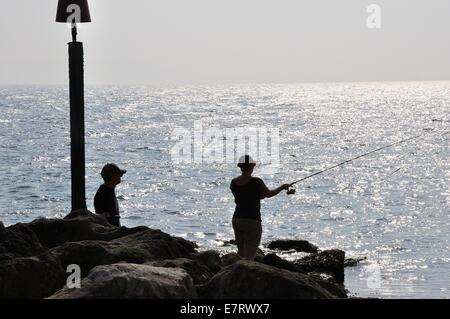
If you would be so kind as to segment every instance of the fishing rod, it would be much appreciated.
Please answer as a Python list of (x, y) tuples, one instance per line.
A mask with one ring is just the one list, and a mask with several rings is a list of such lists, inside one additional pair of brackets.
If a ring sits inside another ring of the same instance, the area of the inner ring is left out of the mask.
[[(417, 139), (427, 134), (428, 133), (425, 133), (401, 140), (384, 146), (363, 154), (357, 156), (332, 166), (300, 179), (290, 184), (289, 183), (289, 187), (318, 175), (333, 169), (344, 165), (358, 159), (380, 151), (412, 140)], [(295, 193), (295, 189), (289, 189), (287, 192), (288, 196), (289, 194), (293, 194)]]

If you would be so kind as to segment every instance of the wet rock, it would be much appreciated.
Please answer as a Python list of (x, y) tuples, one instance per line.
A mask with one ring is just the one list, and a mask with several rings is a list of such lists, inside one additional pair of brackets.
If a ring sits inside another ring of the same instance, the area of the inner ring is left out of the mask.
[(132, 299), (165, 299), (174, 298), (178, 299), (187, 298), (196, 298), (197, 294), (191, 278), (185, 270), (177, 268), (164, 268), (145, 265), (120, 263), (116, 264), (95, 267), (81, 283), (81, 288), (74, 289), (64, 288), (53, 295), (49, 299), (115, 299), (119, 298)]
[(171, 236), (158, 230), (147, 229), (148, 230), (109, 241), (83, 241), (66, 243), (50, 250), (50, 252), (59, 258), (64, 267), (71, 264), (78, 264), (81, 268), (82, 276), (85, 276), (94, 266), (111, 264), (123, 261), (126, 262), (139, 264), (151, 261), (180, 258), (189, 258), (195, 251), (195, 244), (184, 239)]
[(38, 238), (32, 230), (25, 224), (16, 224), (0, 231), (0, 261), (6, 260), (18, 257), (26, 257), (35, 256), (39, 255), (45, 251), (44, 247), (42, 247)]
[(47, 297), (64, 286), (66, 278), (66, 274), (58, 259), (48, 254), (44, 254), (38, 257), (21, 257), (7, 260), (0, 262), (0, 299), (7, 298), (42, 298)]
[(344, 267), (353, 267), (357, 266), (360, 262), (365, 260), (368, 258), (366, 257), (362, 257), (360, 258), (351, 258), (345, 259), (344, 263)]
[(194, 260), (183, 258), (176, 258), (178, 259), (158, 261), (147, 263), (148, 264), (156, 267), (171, 268), (180, 268), (185, 270), (191, 277), (196, 285), (204, 284), (212, 278), (215, 273), (211, 272), (206, 266)]
[(218, 273), (205, 285), (197, 287), (201, 298), (226, 299), (262, 299), (271, 298), (275, 299), (322, 298), (336, 298), (338, 297), (323, 287), (320, 280), (304, 274), (277, 268), (257, 262), (251, 261), (241, 260), (223, 269)]
[(97, 215), (87, 211), (75, 211), (66, 216), (64, 219), (50, 219), (40, 218), (26, 225), (34, 231), (42, 245), (48, 248), (52, 248), (68, 242), (73, 242), (87, 240), (97, 240), (108, 241), (149, 229), (144, 226), (132, 228), (122, 227), (118, 228), (109, 224), (103, 216)]
[(335, 283), (330, 279), (332, 278), (325, 276), (324, 278), (324, 274), (317, 274), (313, 272), (312, 273), (308, 273), (309, 276), (316, 278), (319, 285), (328, 291), (335, 296), (339, 298), (348, 298), (348, 293), (343, 284)]
[(332, 276), (334, 282), (339, 283), (344, 283), (344, 268), (345, 252), (337, 249), (332, 250), (326, 250), (320, 253), (304, 257), (295, 261), (296, 266), (301, 270), (308, 273), (311, 272), (323, 273), (328, 274)]
[(193, 254), (191, 258), (194, 260), (207, 267), (210, 272), (214, 274), (221, 270), (223, 265), (222, 266), (222, 261), (220, 256), (218, 252), (211, 250), (207, 251), (205, 251), (198, 253)]
[(232, 240), (226, 241), (224, 242), (222, 246), (225, 246), (223, 247), (227, 246), (236, 245), (236, 241), (233, 239)]
[(318, 253), (318, 247), (304, 240), (276, 240), (267, 244), (267, 248), (271, 249), (286, 250), (284, 251), (290, 250), (294, 250), (298, 252), (314, 253)]

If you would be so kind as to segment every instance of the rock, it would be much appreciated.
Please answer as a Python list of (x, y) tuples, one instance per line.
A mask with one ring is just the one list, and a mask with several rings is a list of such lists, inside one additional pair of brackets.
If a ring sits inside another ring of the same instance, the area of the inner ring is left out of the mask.
[(314, 253), (318, 253), (318, 247), (304, 240), (276, 240), (267, 244), (267, 248), (271, 249), (286, 250), (294, 250), (298, 252)]
[(150, 265), (144, 265), (121, 263), (95, 267), (88, 276), (81, 281), (81, 288), (74, 289), (70, 289), (66, 287), (49, 298), (50, 299), (116, 299), (120, 298), (133, 299), (165, 299), (174, 298), (178, 299), (191, 298), (196, 298), (197, 294), (191, 278), (184, 269), (155, 267)]
[(195, 251), (195, 244), (184, 239), (171, 236), (158, 230), (147, 229), (148, 230), (109, 241), (83, 241), (66, 243), (50, 250), (50, 252), (59, 258), (64, 268), (71, 264), (77, 264), (81, 267), (82, 276), (86, 276), (89, 271), (95, 266), (111, 264), (123, 261), (126, 262), (139, 264), (151, 261), (180, 258), (189, 258)]
[(301, 270), (305, 272), (315, 272), (329, 274), (334, 278), (334, 282), (339, 283), (344, 283), (344, 268), (345, 252), (337, 249), (331, 250), (326, 250), (320, 253), (304, 257), (295, 261), (296, 266)]
[(277, 268), (257, 262), (251, 261), (241, 260), (223, 269), (218, 273), (205, 285), (197, 287), (201, 298), (224, 299), (264, 299), (269, 298), (273, 299), (330, 298), (335, 298), (339, 297), (322, 287), (319, 280), (304, 274)]
[(6, 228), (5, 227), (3, 223), (3, 222), (0, 221), (0, 231), (2, 231)]
[(223, 266), (228, 266), (235, 263), (236, 262), (243, 259), (244, 258), (240, 257), (237, 253), (230, 253), (226, 254), (221, 257), (221, 261)]
[(260, 248), (259, 249), (258, 247), (256, 252), (255, 259), (253, 260), (260, 261), (264, 258), (265, 254)]
[(193, 242), (184, 239), (180, 237), (172, 236), (159, 230), (148, 229), (146, 231), (133, 234), (113, 240), (112, 243), (120, 243), (129, 247), (138, 247), (143, 250), (150, 251), (155, 258), (160, 260), (164, 259), (183, 258), (189, 258), (192, 254), (196, 252), (197, 244)]
[(225, 241), (222, 245), (222, 246), (226, 247), (224, 246), (236, 245), (236, 240), (232, 239), (233, 240)]
[(221, 270), (222, 268), (222, 261), (220, 256), (218, 252), (211, 250), (207, 251), (205, 251), (198, 253), (196, 253), (192, 255), (192, 259), (207, 267), (210, 272), (214, 274)]
[(24, 257), (16, 258), (0, 262), (0, 299), (7, 298), (32, 298), (34, 299), (47, 297), (64, 286), (66, 278), (66, 274), (58, 259), (49, 254), (45, 254), (38, 257)]
[[(256, 260), (261, 260), (264, 256), (265, 255), (263, 251), (258, 247), (256, 252), (255, 259)], [(235, 246), (237, 245), (235, 240), (228, 240), (230, 241), (225, 241), (222, 246), (229, 246), (233, 245)]]
[[(334, 284), (335, 280), (334, 276), (325, 274), (317, 273), (313, 272), (308, 272), (308, 275), (313, 276), (320, 279), (319, 284), (324, 288), (330, 291), (331, 293), (340, 298), (346, 298), (347, 294), (343, 286)], [(280, 257), (275, 254), (268, 254), (263, 258), (262, 262), (268, 265), (282, 269), (285, 269), (291, 271), (304, 273), (303, 269), (294, 263), (284, 259)]]
[(367, 258), (368, 257), (363, 257), (361, 258), (351, 258), (345, 259), (344, 263), (344, 267), (353, 267), (357, 266), (360, 262), (366, 260)]
[(146, 263), (156, 267), (171, 268), (180, 268), (185, 270), (190, 276), (193, 280), (194, 284), (198, 285), (203, 284), (207, 282), (212, 278), (215, 273), (213, 273), (205, 266), (194, 260), (183, 258), (177, 258), (177, 259), (158, 261)]
[(148, 227), (138, 227), (132, 228), (122, 227), (118, 228), (109, 224), (103, 216), (97, 215), (87, 211), (76, 211), (71, 213), (63, 219), (48, 219), (42, 218), (35, 220), (27, 225), (34, 231), (42, 245), (49, 248), (52, 248), (68, 242), (73, 242), (87, 240), (98, 240), (107, 241), (119, 238), (131, 234), (148, 230)]
[(339, 298), (348, 298), (347, 292), (343, 284), (334, 283), (328, 278), (324, 278), (322, 273), (317, 275), (319, 276), (315, 276), (314, 273), (308, 273), (309, 276), (317, 278), (317, 281), (320, 286), (328, 291), (335, 296)]
[(289, 270), (289, 271), (302, 272), (300, 268), (295, 264), (276, 255), (276, 254), (271, 253), (264, 256), (264, 258), (260, 261), (263, 263), (277, 268)]
[(2, 261), (18, 257), (26, 257), (35, 256), (39, 255), (45, 251), (44, 247), (42, 247), (38, 238), (32, 230), (25, 224), (17, 224), (6, 228), (0, 232), (0, 261)]
[(110, 224), (104, 216), (90, 212), (89, 210), (79, 209), (81, 210), (76, 210), (71, 212), (63, 218), (64, 220), (79, 219), (83, 219), (88, 220), (92, 223), (94, 224), (98, 224), (103, 226), (113, 228), (117, 228), (117, 227)]

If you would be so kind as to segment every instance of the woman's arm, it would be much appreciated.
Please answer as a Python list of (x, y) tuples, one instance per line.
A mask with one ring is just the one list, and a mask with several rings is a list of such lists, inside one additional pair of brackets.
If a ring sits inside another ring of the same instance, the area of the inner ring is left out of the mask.
[(259, 190), (260, 192), (260, 197), (261, 199), (274, 197), (274, 196), (278, 195), (281, 191), (286, 190), (288, 190), (290, 186), (290, 184), (284, 184), (277, 188), (270, 191), (264, 183), (262, 183)]

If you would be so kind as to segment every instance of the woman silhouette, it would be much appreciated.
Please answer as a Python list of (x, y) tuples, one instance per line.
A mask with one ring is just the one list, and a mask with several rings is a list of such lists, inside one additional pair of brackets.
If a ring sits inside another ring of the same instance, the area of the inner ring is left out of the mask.
[(230, 188), (235, 199), (236, 207), (232, 221), (233, 228), (238, 249), (238, 254), (249, 261), (254, 259), (261, 240), (262, 230), (261, 222), (260, 203), (261, 199), (268, 198), (275, 196), (283, 190), (288, 190), (291, 184), (285, 184), (273, 190), (269, 190), (262, 180), (256, 177), (251, 177), (256, 163), (248, 154), (240, 158), (237, 166), (241, 169), (241, 175), (233, 179), (231, 183)]

